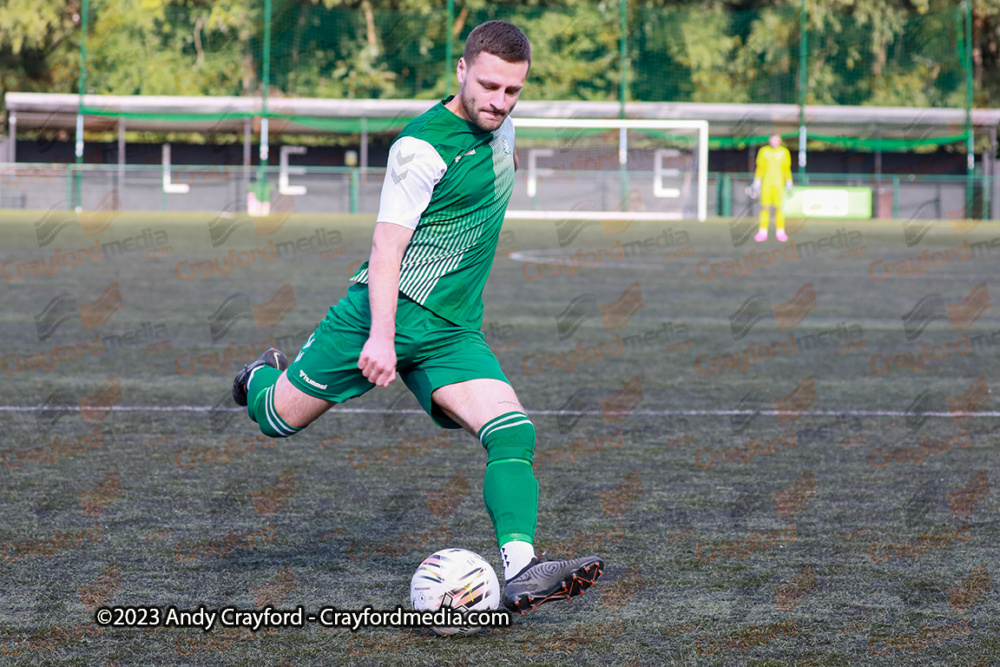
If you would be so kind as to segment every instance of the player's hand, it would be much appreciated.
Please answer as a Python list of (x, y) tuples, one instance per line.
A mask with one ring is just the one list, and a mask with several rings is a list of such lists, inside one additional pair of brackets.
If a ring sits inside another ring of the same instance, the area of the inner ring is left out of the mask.
[(365, 344), (359, 357), (358, 368), (362, 370), (364, 377), (377, 386), (386, 387), (395, 379), (396, 375), (395, 369), (397, 360), (395, 352), (394, 343), (392, 339), (369, 337)]

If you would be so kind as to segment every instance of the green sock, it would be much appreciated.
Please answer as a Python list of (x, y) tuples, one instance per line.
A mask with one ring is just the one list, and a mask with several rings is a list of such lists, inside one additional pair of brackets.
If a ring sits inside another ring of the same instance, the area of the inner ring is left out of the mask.
[(259, 417), (264, 415), (263, 400), (266, 390), (274, 386), (281, 374), (279, 370), (270, 366), (262, 365), (253, 372), (247, 387), (247, 409), (249, 417), (254, 421), (259, 423)]
[(302, 429), (292, 427), (279, 416), (274, 404), (274, 387), (282, 372), (272, 367), (266, 366), (261, 366), (253, 374), (248, 384), (248, 414), (258, 425), (262, 433), (270, 437), (286, 437), (298, 432)]
[(499, 547), (514, 540), (533, 543), (538, 511), (538, 485), (532, 470), (533, 455), (535, 444), (535, 429), (529, 418), (522, 412), (510, 412), (493, 419), (480, 429), (478, 436), (488, 454), (483, 495), (486, 508), (494, 525)]

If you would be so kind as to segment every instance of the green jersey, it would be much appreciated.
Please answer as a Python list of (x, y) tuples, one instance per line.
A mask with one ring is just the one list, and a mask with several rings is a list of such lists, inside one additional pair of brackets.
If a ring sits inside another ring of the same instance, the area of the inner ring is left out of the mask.
[[(449, 97), (409, 123), (391, 146), (377, 220), (401, 225), (415, 230), (401, 261), (399, 292), (448, 321), (478, 330), (482, 325), (483, 310), (482, 293), (492, 265), (499, 235), (514, 182), (514, 128), (509, 116), (496, 131), (485, 131), (458, 116), (444, 106)], [(350, 280), (368, 283), (368, 262)]]

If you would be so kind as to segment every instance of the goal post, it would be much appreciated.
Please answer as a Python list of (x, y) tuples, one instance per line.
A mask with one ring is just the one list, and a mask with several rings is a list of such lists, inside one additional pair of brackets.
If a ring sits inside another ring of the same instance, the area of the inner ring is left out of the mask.
[(708, 165), (708, 122), (703, 120), (666, 120), (519, 118), (514, 119), (519, 170), (506, 216), (513, 219), (598, 220), (633, 220), (668, 221), (694, 218), (703, 222), (707, 215)]

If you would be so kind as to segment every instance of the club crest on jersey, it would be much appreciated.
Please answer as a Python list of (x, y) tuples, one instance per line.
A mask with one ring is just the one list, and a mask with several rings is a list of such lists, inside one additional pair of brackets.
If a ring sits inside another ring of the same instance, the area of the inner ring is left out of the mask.
[(466, 152), (455, 157), (454, 162), (457, 163), (464, 157), (474, 155), (476, 151), (475, 148), (472, 149)]

